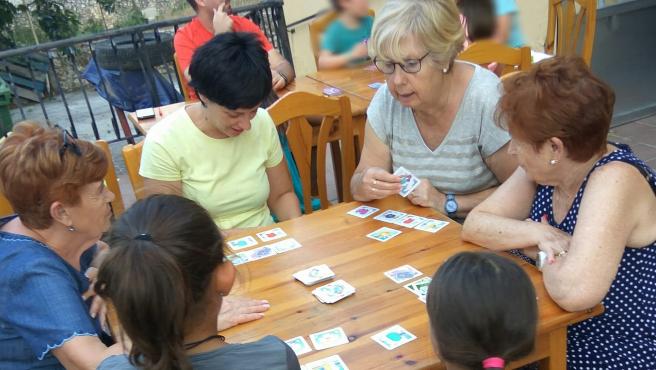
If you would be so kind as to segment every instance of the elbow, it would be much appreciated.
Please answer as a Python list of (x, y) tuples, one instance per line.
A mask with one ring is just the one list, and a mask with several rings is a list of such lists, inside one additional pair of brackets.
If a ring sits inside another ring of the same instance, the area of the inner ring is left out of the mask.
[(572, 294), (571, 296), (562, 296), (560, 297), (552, 296), (552, 298), (557, 305), (563, 309), (569, 312), (578, 312), (588, 310), (593, 308), (601, 302), (597, 300), (587, 299), (585, 297), (577, 296)]
[(544, 281), (545, 287), (549, 295), (558, 306), (569, 312), (578, 312), (588, 310), (593, 308), (602, 301), (603, 297), (596, 294), (575, 288), (580, 286), (581, 282), (571, 281), (568, 279), (563, 280), (562, 277), (557, 281), (553, 281), (550, 276), (550, 272), (545, 271), (544, 276)]

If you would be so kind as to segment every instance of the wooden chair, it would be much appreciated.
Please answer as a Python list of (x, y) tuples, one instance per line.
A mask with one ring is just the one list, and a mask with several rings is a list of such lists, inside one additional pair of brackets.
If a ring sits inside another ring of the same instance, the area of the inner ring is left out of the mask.
[(133, 145), (129, 144), (122, 148), (122, 156), (123, 156), (128, 174), (136, 199), (139, 200), (144, 197), (144, 186), (143, 179), (139, 174), (141, 157), (144, 141)]
[(118, 181), (116, 174), (115, 167), (112, 158), (111, 152), (109, 146), (107, 142), (103, 140), (97, 140), (96, 143), (105, 153), (108, 159), (108, 167), (107, 172), (104, 178), (105, 184), (110, 191), (115, 194), (115, 199), (111, 203), (112, 211), (116, 219), (123, 213), (125, 209)]
[[(578, 55), (578, 43), (581, 37), (581, 31), (585, 21), (585, 27), (583, 35), (583, 44), (580, 55), (588, 65), (590, 65), (592, 56), (596, 25), (597, 0), (549, 0), (547, 33), (544, 47), (547, 54), (554, 54), (554, 47), (556, 55)], [(579, 9), (577, 13), (577, 5)]]
[(493, 62), (496, 62), (504, 66), (501, 74), (503, 75), (518, 70), (525, 71), (531, 69), (531, 51), (529, 47), (513, 48), (496, 42), (491, 40), (484, 40), (473, 43), (465, 50), (458, 55), (458, 59), (481, 65), (486, 65)]
[(13, 208), (7, 199), (3, 194), (0, 194), (0, 217), (3, 217), (8, 216), (14, 214), (14, 212)]
[[(267, 109), (274, 122), (278, 126), (288, 122), (285, 132), (300, 175), (303, 191), (303, 201), (306, 214), (312, 213), (311, 198), (312, 148), (316, 145), (316, 167), (318, 195), (322, 209), (327, 209), (330, 205), (327, 195), (326, 174), (326, 149), (329, 143), (339, 142), (340, 150), (340, 174), (339, 179), (342, 191), (342, 199), (346, 202), (352, 201), (350, 190), (350, 181), (355, 169), (354, 140), (353, 136), (352, 117), (349, 98), (344, 96), (336, 98), (330, 98), (299, 91), (287, 94)], [(314, 129), (305, 117), (314, 117), (319, 116), (323, 117), (318, 133)]]
[(180, 88), (184, 98), (185, 102), (188, 102), (193, 101), (192, 100), (189, 93), (187, 82), (184, 72), (180, 68), (178, 60), (177, 55), (178, 54), (174, 53), (173, 58), (177, 75), (180, 82)]
[[(327, 27), (338, 17), (338, 13), (331, 9), (321, 16), (317, 18), (309, 24), (310, 40), (315, 61), (315, 65), (319, 66), (318, 65), (318, 58), (320, 53), (321, 47), (321, 38)], [(374, 17), (375, 15), (375, 11), (369, 8), (368, 15)]]

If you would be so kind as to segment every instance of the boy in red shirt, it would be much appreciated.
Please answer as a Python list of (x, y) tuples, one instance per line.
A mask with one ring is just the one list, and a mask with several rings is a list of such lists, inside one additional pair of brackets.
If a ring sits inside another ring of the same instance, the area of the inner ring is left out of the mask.
[[(256, 34), (263, 47), (267, 52), (272, 72), (272, 82), (274, 91), (282, 89), (294, 79), (295, 74), (292, 66), (272, 45), (260, 28), (254, 23), (246, 18), (236, 15), (232, 15), (230, 0), (187, 0), (197, 13), (191, 22), (178, 30), (174, 39), (174, 47), (180, 69), (184, 72), (186, 79), (183, 83), (187, 84), (189, 79), (188, 70), (194, 51), (200, 46), (204, 44), (216, 35), (226, 32), (250, 32)], [(189, 89), (190, 96), (193, 100), (197, 99), (194, 89)]]

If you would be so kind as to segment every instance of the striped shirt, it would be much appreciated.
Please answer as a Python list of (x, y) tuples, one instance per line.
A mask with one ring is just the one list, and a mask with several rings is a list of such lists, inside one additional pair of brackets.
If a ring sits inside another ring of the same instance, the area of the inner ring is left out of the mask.
[(500, 94), (499, 78), (491, 72), (476, 65), (475, 69), (450, 129), (442, 142), (435, 150), (430, 150), (426, 145), (418, 129), (412, 110), (401, 105), (391, 94), (386, 85), (381, 86), (371, 102), (367, 112), (369, 123), (378, 138), (391, 149), (393, 171), (402, 166), (419, 178), (429, 180), (434, 187), (442, 192), (451, 192), (457, 194), (467, 194), (482, 191), (500, 183), (484, 161), (511, 140), (509, 134), (495, 125), (494, 114)]

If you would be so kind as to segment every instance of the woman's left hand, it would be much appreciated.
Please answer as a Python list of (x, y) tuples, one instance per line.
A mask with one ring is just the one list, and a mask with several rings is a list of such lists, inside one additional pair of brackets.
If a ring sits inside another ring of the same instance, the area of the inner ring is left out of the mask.
[(272, 87), (274, 91), (276, 91), (282, 89), (287, 85), (286, 81), (278, 71), (272, 70)]
[(421, 179), (419, 185), (407, 196), (408, 200), (415, 205), (423, 207), (436, 209), (440, 209), (439, 205), (444, 203), (445, 195), (440, 192), (432, 186), (432, 184), (427, 179)]
[(244, 297), (232, 296), (225, 296), (223, 300), (218, 318), (217, 329), (219, 332), (240, 324), (260, 319), (264, 317), (263, 312), (267, 311), (270, 307), (268, 301), (262, 300), (257, 300)]
[(108, 333), (107, 322), (106, 318), (107, 314), (107, 309), (105, 301), (100, 297), (96, 293), (94, 289), (98, 271), (98, 269), (94, 267), (89, 267), (85, 273), (85, 276), (88, 278), (90, 283), (89, 288), (82, 296), (85, 301), (90, 298), (93, 297), (89, 312), (90, 316), (95, 319), (97, 317), (101, 326), (101, 329)]

